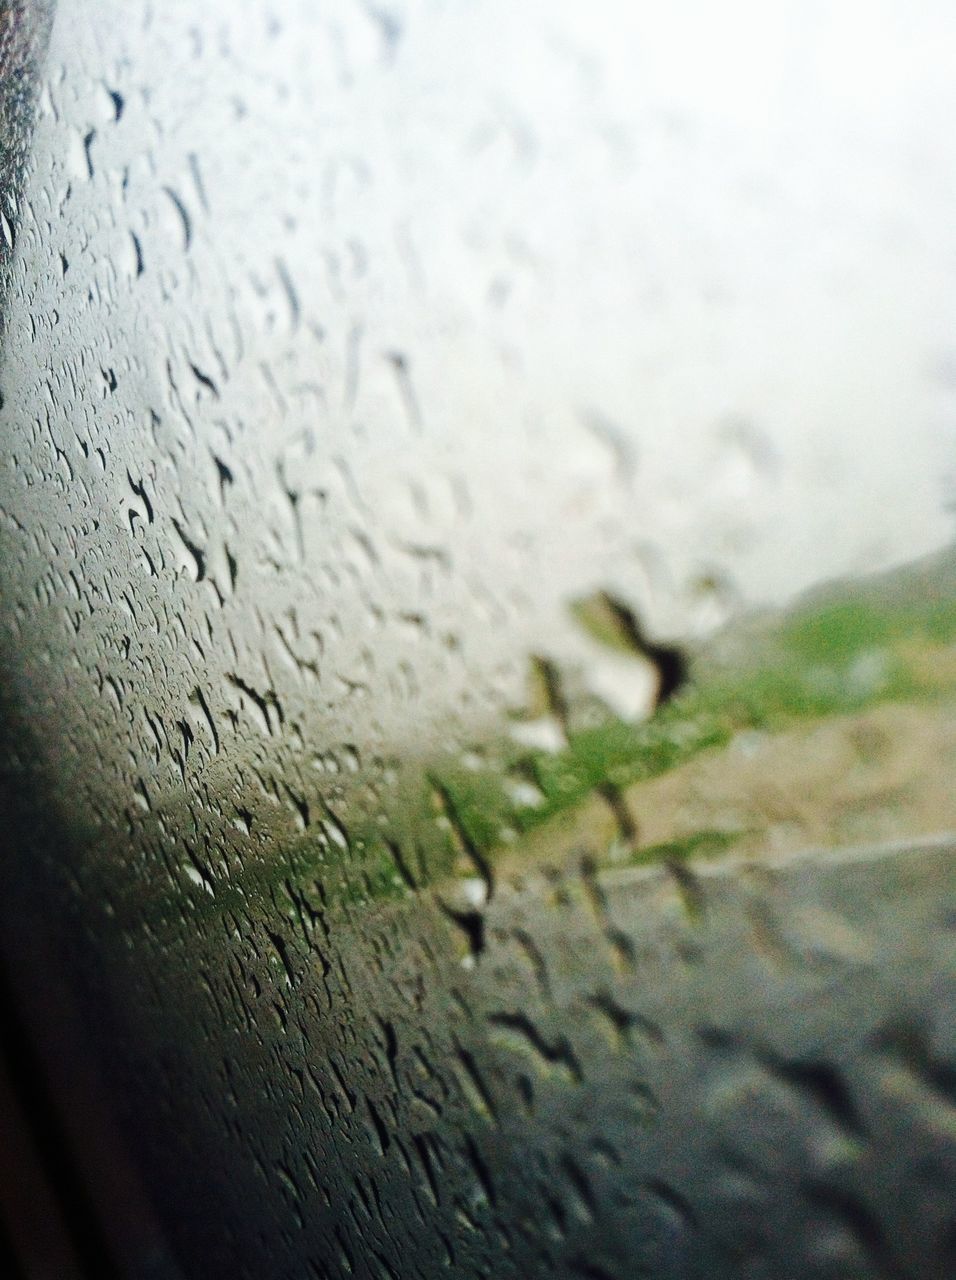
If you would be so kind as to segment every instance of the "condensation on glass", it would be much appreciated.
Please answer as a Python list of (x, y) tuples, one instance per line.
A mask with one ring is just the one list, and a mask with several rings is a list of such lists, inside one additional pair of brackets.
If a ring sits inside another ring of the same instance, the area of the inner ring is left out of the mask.
[(64, 834), (19, 860), (61, 941), (132, 1150), (186, 1275), (321, 1277), (940, 1277), (956, 1271), (956, 875), (956, 554), (952, 551), (956, 465), (956, 162), (951, 137), (956, 28), (947, 4), (555, 2), (64, 3), (54, 19), (24, 179), (0, 199), (8, 289), (3, 352), (2, 588), (8, 771)]

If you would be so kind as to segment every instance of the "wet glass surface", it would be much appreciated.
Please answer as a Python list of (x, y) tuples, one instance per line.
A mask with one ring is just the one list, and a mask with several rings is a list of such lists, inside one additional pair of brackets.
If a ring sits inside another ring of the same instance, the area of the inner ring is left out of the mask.
[(17, 797), (10, 916), (28, 901), (56, 941), (132, 1151), (184, 1274), (249, 1276), (948, 1277), (956, 1266), (953, 833), (956, 829), (955, 303), (948, 268), (956, 248), (956, 156), (947, 132), (956, 28), (946, 6), (707, 5), (363, 3), (59, 5), (39, 87), (27, 170), (3, 188), (2, 565), (6, 774)]

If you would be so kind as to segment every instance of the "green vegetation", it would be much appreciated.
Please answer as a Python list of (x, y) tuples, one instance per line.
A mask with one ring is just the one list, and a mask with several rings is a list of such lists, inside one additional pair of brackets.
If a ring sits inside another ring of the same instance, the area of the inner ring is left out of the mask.
[[(557, 752), (523, 749), (512, 742), (500, 742), (487, 768), (476, 773), (450, 763), (439, 772), (464, 837), (492, 861), (503, 845), (519, 851), (521, 836), (535, 830), (609, 783), (620, 789), (664, 774), (703, 752), (724, 748), (736, 734), (749, 728), (778, 733), (802, 721), (840, 715), (889, 702), (916, 702), (956, 693), (956, 600), (928, 598), (903, 605), (848, 594), (844, 598), (805, 606), (739, 640), (736, 659), (718, 662), (703, 653), (692, 664), (692, 678), (682, 691), (645, 723), (631, 724), (609, 716), (601, 725), (568, 732), (566, 745)], [(574, 613), (592, 635), (619, 649), (626, 647), (606, 607), (574, 605)], [(702, 832), (686, 843), (639, 850), (637, 860), (648, 861), (713, 851), (726, 835)], [(509, 792), (506, 779), (516, 776), (531, 781), (536, 803), (517, 803)], [(452, 869), (447, 856), (436, 861), (442, 873)]]
[[(593, 703), (576, 706), (553, 662), (531, 658), (528, 703), (515, 721), (550, 723), (558, 750), (529, 747), (505, 731), (462, 758), (405, 760), (400, 778), (380, 796), (376, 812), (318, 816), (284, 851), (283, 859), (249, 866), (240, 877), (224, 877), (192, 900), (194, 910), (220, 912), (258, 895), (270, 899), (291, 917), (405, 898), (417, 889), (463, 877), (489, 882), (494, 866), (504, 855), (515, 868), (529, 837), (540, 832), (536, 851), (549, 846), (548, 826), (573, 815), (596, 794), (605, 796), (664, 775), (706, 752), (717, 753), (742, 732), (755, 729), (769, 734), (890, 703), (925, 704), (956, 698), (956, 559), (934, 578), (925, 565), (806, 602), (782, 616), (748, 619), (719, 636), (710, 648), (689, 657), (690, 679), (647, 721), (629, 724)], [(628, 611), (605, 595), (572, 605), (573, 615), (594, 641), (631, 655), (645, 643)], [(634, 865), (720, 855), (744, 834), (704, 829), (660, 844), (614, 849), (614, 865)], [(171, 899), (168, 905), (173, 914), (182, 909)]]
[(727, 851), (735, 843), (737, 836), (727, 832), (714, 830), (698, 831), (682, 840), (669, 841), (643, 847), (637, 851), (629, 860), (630, 865), (642, 865), (660, 862), (681, 862), (694, 858), (716, 856)]

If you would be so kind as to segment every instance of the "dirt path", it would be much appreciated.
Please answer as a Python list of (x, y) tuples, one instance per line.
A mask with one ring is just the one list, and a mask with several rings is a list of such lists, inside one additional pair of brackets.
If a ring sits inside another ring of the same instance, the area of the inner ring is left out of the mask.
[(663, 776), (631, 787), (622, 795), (638, 835), (629, 845), (611, 806), (598, 796), (525, 837), (498, 864), (502, 875), (517, 874), (531, 862), (564, 862), (569, 855), (588, 851), (602, 863), (625, 863), (653, 853), (655, 846), (669, 845), (707, 855), (730, 848), (736, 853), (787, 852), (809, 847), (832, 847), (908, 839), (956, 831), (956, 702), (939, 705), (886, 705), (855, 714), (831, 718), (775, 734), (742, 732), (724, 749), (703, 755)]

